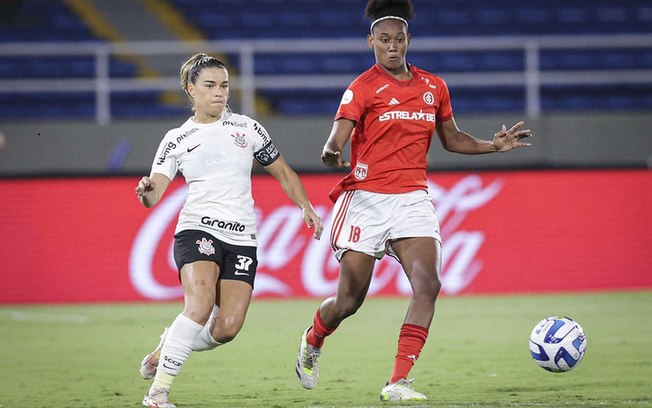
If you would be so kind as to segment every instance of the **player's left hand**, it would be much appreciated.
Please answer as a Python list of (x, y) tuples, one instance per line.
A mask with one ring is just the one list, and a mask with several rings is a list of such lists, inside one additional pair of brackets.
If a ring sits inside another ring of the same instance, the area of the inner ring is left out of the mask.
[(322, 234), (323, 230), (323, 224), (322, 220), (315, 212), (312, 208), (308, 209), (304, 209), (303, 212), (304, 221), (309, 228), (314, 228), (313, 237), (314, 239), (319, 240)]
[(522, 120), (514, 125), (508, 130), (503, 123), (501, 130), (493, 135), (493, 145), (497, 152), (505, 152), (520, 147), (527, 147), (531, 146), (531, 143), (522, 142), (521, 139), (532, 136), (532, 133), (530, 129), (518, 130), (525, 123)]

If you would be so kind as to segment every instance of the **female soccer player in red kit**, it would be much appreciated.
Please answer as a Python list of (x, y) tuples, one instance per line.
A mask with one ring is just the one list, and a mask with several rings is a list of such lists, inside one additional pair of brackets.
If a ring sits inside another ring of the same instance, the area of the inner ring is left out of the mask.
[[(478, 139), (460, 130), (455, 121), (446, 83), (435, 75), (406, 62), (406, 54), (411, 38), (407, 22), (414, 16), (411, 0), (369, 0), (364, 15), (372, 20), (368, 42), (375, 55), (376, 64), (356, 78), (344, 93), (329, 137), (320, 157), (326, 166), (353, 168), (332, 190), (330, 197), (334, 202), (331, 244), (340, 265), (338, 285), (335, 296), (326, 299), (317, 310), (311, 326), (303, 332), (295, 371), (302, 386), (309, 389), (315, 388), (319, 373), (318, 359), (326, 337), (333, 333), (342, 321), (356, 312), (365, 299), (372, 277), (375, 261), (385, 254), (395, 257), (400, 263), (411, 285), (413, 292), (399, 336), (393, 372), (380, 394), (381, 401), (426, 400), (425, 395), (414, 390), (408, 374), (418, 358), (427, 338), (441, 284), (440, 278), (442, 245), (437, 217), (427, 187), (427, 154), (433, 133), (437, 133), (443, 147), (448, 151), (466, 154), (502, 152), (530, 145), (520, 140), (531, 135), (530, 129), (520, 130), (522, 121), (507, 129), (505, 125), (493, 135), (492, 141)], [(351, 163), (345, 162), (340, 154), (349, 138), (351, 142)]]

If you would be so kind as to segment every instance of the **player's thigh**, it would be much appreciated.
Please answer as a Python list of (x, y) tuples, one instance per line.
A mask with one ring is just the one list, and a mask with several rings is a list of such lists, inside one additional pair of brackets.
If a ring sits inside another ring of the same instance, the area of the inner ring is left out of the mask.
[[(393, 209), (392, 220), (388, 241), (390, 244), (396, 240), (405, 238), (426, 237), (431, 237), (441, 242), (440, 226), (431, 197), (426, 191), (419, 190), (398, 195), (396, 205)], [(387, 253), (393, 256), (391, 245)]]
[(219, 310), (217, 325), (222, 324), (224, 328), (237, 333), (242, 326), (244, 322), (252, 296), (257, 265), (256, 247), (234, 245), (223, 243), (223, 247), (225, 255), (224, 262), (216, 288)]
[(220, 281), (225, 280), (233, 280), (247, 283), (253, 289), (258, 262), (257, 257), (257, 248), (253, 246), (248, 246), (234, 245), (226, 243), (221, 243), (224, 254), (224, 260), (221, 268), (219, 277)]
[(214, 261), (196, 261), (194, 262), (185, 264), (180, 271), (181, 281), (184, 291), (184, 295), (191, 296), (208, 293), (212, 293), (214, 298), (214, 290), (219, 274), (219, 267)]
[(220, 310), (217, 316), (216, 324), (222, 326), (235, 334), (241, 329), (244, 323), (252, 297), (253, 289), (249, 283), (240, 280), (220, 279), (217, 284), (217, 288)]
[(370, 255), (380, 259), (384, 254), (385, 242), (389, 235), (393, 215), (397, 200), (396, 195), (375, 193), (361, 190), (346, 191), (337, 201), (333, 209), (333, 222), (331, 234), (331, 243), (337, 259), (341, 260), (347, 251), (353, 251)]
[(412, 237), (397, 239), (391, 243), (391, 249), (399, 260), (404, 270), (414, 289), (421, 287), (429, 287), (437, 290), (440, 285), (440, 281), (442, 260), (442, 247), (440, 241), (432, 237)]
[(343, 296), (357, 299), (366, 296), (372, 277), (376, 258), (368, 254), (349, 250), (344, 253), (340, 261), (340, 266), (337, 292), (338, 298)]
[(216, 292), (215, 288), (219, 274), (219, 268), (215, 262), (211, 261), (196, 261), (194, 262), (185, 264), (181, 269), (180, 274), (184, 296), (184, 313), (193, 320), (200, 323), (205, 323), (209, 316), (216, 298)]

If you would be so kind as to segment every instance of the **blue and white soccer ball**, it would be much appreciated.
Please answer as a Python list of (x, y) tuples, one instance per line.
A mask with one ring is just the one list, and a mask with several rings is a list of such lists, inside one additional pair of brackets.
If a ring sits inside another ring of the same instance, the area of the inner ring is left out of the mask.
[(572, 319), (564, 316), (551, 316), (539, 322), (534, 328), (531, 333), (529, 343), (531, 355), (536, 363), (544, 369), (553, 372), (566, 372), (571, 370), (579, 364), (585, 355), (587, 341), (582, 327)]

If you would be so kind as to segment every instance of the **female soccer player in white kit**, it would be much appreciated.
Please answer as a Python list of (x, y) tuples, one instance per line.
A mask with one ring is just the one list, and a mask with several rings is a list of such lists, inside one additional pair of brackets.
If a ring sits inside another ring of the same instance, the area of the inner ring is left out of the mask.
[(278, 151), (264, 128), (256, 121), (246, 116), (230, 112), (227, 106), (229, 94), (228, 71), (222, 62), (204, 54), (196, 54), (181, 67), (181, 83), (192, 103), (194, 115), (179, 127), (167, 132), (158, 149), (149, 177), (143, 177), (136, 188), (136, 194), (143, 205), (149, 208), (158, 203), (177, 172), (181, 172), (189, 186), (188, 196), (179, 216), (175, 231), (174, 254), (184, 294), (184, 310), (163, 333), (159, 345), (142, 360), (140, 374), (146, 379), (155, 378), (142, 402), (145, 407), (174, 408), (168, 397), (171, 384), (192, 351), (209, 350), (234, 339), (242, 327), (251, 300), (257, 263), (256, 252), (256, 222), (251, 187), (251, 172), (254, 159), (278, 180), (288, 197), (302, 209), (305, 224), (314, 230), (313, 238), (319, 239), (323, 229), (322, 220), (315, 212), (298, 177)]
[[(427, 396), (414, 390), (408, 374), (419, 356), (428, 334), (441, 284), (441, 240), (438, 222), (432, 200), (427, 191), (427, 154), (433, 134), (437, 133), (443, 147), (449, 151), (467, 154), (502, 152), (529, 145), (519, 140), (532, 134), (529, 130), (519, 130), (522, 121), (508, 129), (503, 125), (490, 141), (481, 140), (459, 130), (454, 119), (448, 89), (445, 82), (435, 75), (407, 63), (406, 54), (411, 39), (407, 22), (414, 16), (411, 0), (369, 0), (365, 13), (372, 21), (367, 45), (374, 50), (376, 64), (353, 81), (343, 95), (330, 135), (322, 151), (322, 162), (329, 166), (354, 168), (334, 188), (330, 196), (334, 203), (331, 243), (340, 265), (336, 294), (322, 302), (314, 316), (313, 323), (302, 335), (295, 371), (302, 386), (309, 389), (316, 387), (319, 374), (318, 360), (326, 337), (334, 332), (342, 321), (357, 311), (365, 299), (372, 277), (375, 261), (385, 254), (395, 257), (401, 264), (413, 291), (408, 310), (400, 330), (392, 374), (380, 394), (380, 400), (424, 400)], [(350, 138), (351, 142), (351, 163), (344, 162), (340, 153)]]

